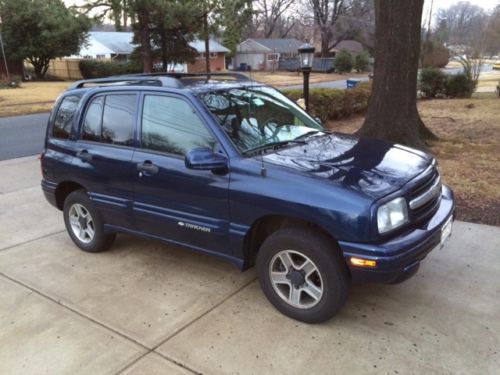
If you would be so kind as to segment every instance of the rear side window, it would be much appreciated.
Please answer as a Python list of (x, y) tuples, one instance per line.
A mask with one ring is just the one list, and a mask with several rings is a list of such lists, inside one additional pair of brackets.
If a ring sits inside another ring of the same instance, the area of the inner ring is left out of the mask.
[(84, 140), (95, 141), (99, 142), (101, 137), (102, 113), (103, 112), (104, 96), (100, 96), (93, 99), (87, 110), (84, 121), (82, 133), (82, 137)]
[(77, 95), (72, 95), (64, 98), (59, 106), (58, 111), (55, 117), (54, 123), (52, 129), (52, 135), (54, 138), (65, 139), (69, 139), (71, 133), (74, 116), (81, 96)]
[(135, 117), (136, 103), (136, 94), (112, 94), (114, 95), (99, 96), (93, 99), (87, 109), (83, 123), (82, 132), (82, 139), (85, 140), (112, 144), (129, 146), (133, 145), (133, 133)]
[(133, 145), (133, 132), (135, 115), (136, 99), (136, 95), (107, 95), (105, 101), (103, 116), (101, 142), (106, 143), (129, 146)]

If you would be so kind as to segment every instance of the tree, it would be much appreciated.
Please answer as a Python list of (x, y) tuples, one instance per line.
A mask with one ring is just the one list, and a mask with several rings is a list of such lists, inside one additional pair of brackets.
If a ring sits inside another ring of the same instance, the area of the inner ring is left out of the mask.
[(152, 26), (151, 29), (152, 34), (151, 39), (154, 47), (153, 50), (154, 55), (160, 57), (162, 64), (163, 70), (168, 71), (168, 64), (174, 64), (184, 62), (193, 62), (196, 56), (196, 52), (189, 44), (194, 38), (194, 33), (200, 29), (200, 10), (196, 8), (198, 2), (183, 1), (183, 2), (168, 0), (159, 3), (155, 11), (150, 14)]
[(140, 45), (140, 51), (143, 68), (144, 73), (151, 73), (153, 69), (153, 57), (151, 41), (151, 24), (150, 14), (156, 9), (156, 0), (130, 0), (130, 10), (136, 20), (133, 25), (134, 33), (134, 41)]
[(439, 22), (438, 32), (446, 36), (447, 40), (444, 41), (451, 45), (464, 45), (469, 46), (476, 39), (478, 34), (481, 33), (484, 28), (486, 14), (480, 6), (474, 5), (467, 1), (461, 1), (445, 9), (439, 9), (437, 13), (437, 18)]
[(427, 149), (425, 140), (438, 138), (430, 130), (426, 128), (419, 115), (416, 104), (417, 82), (421, 33), (421, 20), (424, 0), (408, 0), (403, 2), (399, 0), (375, 0), (375, 62), (373, 88), (367, 115), (362, 128), (358, 131), (358, 135), (367, 137), (380, 138), (422, 149)]
[(129, 16), (130, 16), (130, 4), (132, 0), (88, 0), (85, 4), (79, 7), (79, 8), (84, 10), (87, 13), (93, 10), (97, 10), (99, 11), (97, 14), (96, 19), (102, 21), (106, 17), (108, 17), (114, 21), (115, 29), (117, 31), (122, 31), (127, 29)]
[(73, 10), (67, 9), (61, 0), (0, 0), (0, 17), (2, 21), (2, 31), (6, 49), (6, 54), (12, 58), (25, 59), (32, 64), (37, 78), (43, 78), (48, 70), (50, 60), (59, 57), (68, 56), (78, 52), (85, 40), (86, 34), (90, 27), (90, 20), (85, 16), (77, 13)]
[[(257, 0), (255, 6), (256, 4), (256, 15), (259, 19), (259, 23), (262, 25), (263, 33), (263, 38), (269, 38), (273, 36), (279, 36), (274, 34), (275, 30), (277, 26), (282, 20), (284, 15), (294, 4), (295, 0)], [(279, 37), (283, 37), (280, 34)]]
[(223, 30), (222, 33), (222, 39), (223, 45), (227, 47), (231, 52), (226, 57), (230, 58), (235, 55), (237, 46), (240, 42), (242, 34), (242, 25), (248, 24), (251, 20), (253, 13), (252, 4), (252, 0), (222, 0), (219, 15), (220, 13), (220, 25)]
[(372, 0), (309, 0), (313, 10), (315, 23), (319, 31), (321, 40), (321, 56), (325, 57), (328, 56), (330, 50), (343, 40), (363, 37), (362, 33), (367, 33), (371, 26), (369, 15), (372, 9)]

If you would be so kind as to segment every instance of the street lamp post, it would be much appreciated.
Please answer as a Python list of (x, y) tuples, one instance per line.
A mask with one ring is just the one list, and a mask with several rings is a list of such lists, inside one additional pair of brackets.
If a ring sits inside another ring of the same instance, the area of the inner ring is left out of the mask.
[(300, 67), (303, 73), (303, 84), (304, 98), (306, 111), (310, 110), (309, 109), (309, 79), (310, 73), (312, 69), (315, 48), (310, 44), (306, 42), (298, 48)]

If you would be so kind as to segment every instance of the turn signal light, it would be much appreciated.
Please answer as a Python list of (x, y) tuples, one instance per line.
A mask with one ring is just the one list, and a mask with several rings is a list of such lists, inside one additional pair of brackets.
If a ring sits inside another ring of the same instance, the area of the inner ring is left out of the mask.
[(355, 266), (366, 267), (372, 267), (370, 268), (376, 267), (377, 264), (375, 260), (368, 260), (359, 258), (351, 257), (350, 259), (351, 263)]

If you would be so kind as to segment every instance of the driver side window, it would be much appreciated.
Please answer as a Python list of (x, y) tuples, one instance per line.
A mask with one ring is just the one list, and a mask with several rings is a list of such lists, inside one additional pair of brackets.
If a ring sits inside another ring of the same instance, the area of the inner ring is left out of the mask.
[(164, 152), (184, 156), (192, 149), (201, 147), (213, 149), (215, 141), (208, 131), (203, 123), (189, 103), (182, 99), (168, 96), (150, 95), (145, 95), (144, 100), (142, 116), (141, 141), (142, 148)]

